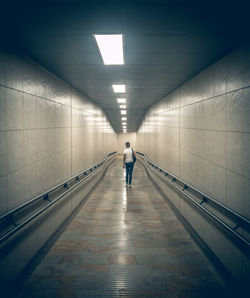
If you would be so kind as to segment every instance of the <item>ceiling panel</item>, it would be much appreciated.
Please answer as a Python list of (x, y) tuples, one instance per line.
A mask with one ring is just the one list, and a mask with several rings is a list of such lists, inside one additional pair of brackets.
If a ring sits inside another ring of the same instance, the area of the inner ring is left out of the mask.
[[(127, 85), (128, 127), (128, 132), (136, 131), (144, 116), (147, 108), (186, 81), (230, 51), (240, 43), (238, 36), (249, 36), (247, 30), (249, 23), (246, 12), (248, 11), (245, 6), (239, 4), (231, 7), (228, 2), (218, 2), (209, 1), (205, 9), (203, 1), (163, 1), (155, 0), (93, 1), (57, 0), (44, 1), (36, 0), (36, 10), (33, 5), (28, 5), (20, 1), (14, 6), (10, 4), (7, 15), (2, 17), (0, 21), (2, 36), (19, 46), (29, 56), (69, 83), (103, 108), (116, 132), (121, 132), (121, 116), (116, 98), (120, 94), (114, 94), (111, 85), (122, 83)], [(102, 34), (124, 33), (125, 66), (104, 66), (92, 35), (97, 33)]]

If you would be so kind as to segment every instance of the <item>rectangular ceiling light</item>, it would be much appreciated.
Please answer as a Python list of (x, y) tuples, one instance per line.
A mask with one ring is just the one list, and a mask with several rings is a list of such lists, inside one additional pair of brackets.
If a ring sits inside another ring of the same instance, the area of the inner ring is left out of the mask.
[(126, 121), (128, 119), (125, 117), (120, 118), (123, 120), (121, 121)]
[(101, 54), (102, 56), (103, 61), (105, 65), (122, 65), (124, 64), (123, 43), (123, 35), (121, 34), (114, 34), (110, 35), (94, 35)]
[(124, 115), (126, 115), (126, 110), (121, 110), (121, 114)]
[(117, 98), (117, 102), (120, 103), (126, 103), (126, 98)]
[(126, 109), (126, 105), (120, 105), (121, 110), (122, 109)]
[(112, 85), (113, 89), (115, 93), (125, 93), (126, 92), (125, 89), (125, 85)]

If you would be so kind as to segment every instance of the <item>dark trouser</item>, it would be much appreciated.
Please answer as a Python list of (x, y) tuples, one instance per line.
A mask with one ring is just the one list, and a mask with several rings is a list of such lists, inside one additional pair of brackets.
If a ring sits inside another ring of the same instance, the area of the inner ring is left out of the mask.
[(125, 163), (126, 167), (126, 184), (132, 185), (131, 184), (132, 180), (132, 176), (134, 164), (134, 162), (130, 162), (132, 163)]

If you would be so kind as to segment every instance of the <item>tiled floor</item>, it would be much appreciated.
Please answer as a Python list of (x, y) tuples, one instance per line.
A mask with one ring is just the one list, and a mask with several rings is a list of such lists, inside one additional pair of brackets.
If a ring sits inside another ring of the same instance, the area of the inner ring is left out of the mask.
[(26, 283), (19, 296), (24, 298), (31, 297), (41, 298), (54, 297), (183, 297), (223, 297), (225, 287), (213, 268), (162, 198), (154, 188), (139, 162), (136, 163), (134, 170), (134, 179), (132, 189), (126, 189), (124, 182), (124, 173), (121, 160), (117, 159), (114, 165), (110, 168), (105, 177), (92, 194), (89, 199)]

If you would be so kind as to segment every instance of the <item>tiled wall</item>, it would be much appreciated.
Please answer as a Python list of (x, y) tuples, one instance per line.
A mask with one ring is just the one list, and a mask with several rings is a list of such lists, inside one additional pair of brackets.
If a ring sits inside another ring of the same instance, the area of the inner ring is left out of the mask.
[[(182, 179), (250, 220), (250, 90), (250, 48), (241, 48), (229, 54), (199, 74), (153, 106), (147, 113), (137, 134), (136, 149), (141, 152), (147, 153), (150, 159)], [(244, 252), (211, 223), (208, 219), (187, 203), (185, 199), (157, 178), (152, 178), (162, 187), (170, 200), (224, 265), (228, 271), (238, 282), (244, 286), (249, 283), (250, 265), (250, 259)]]
[(0, 50), (0, 215), (12, 209), (53, 186), (70, 177), (83, 169), (88, 167), (103, 159), (105, 154), (116, 150), (116, 137), (109, 122), (101, 109), (60, 79), (45, 69), (21, 54), (5, 50)]
[(137, 150), (147, 153), (152, 160), (187, 182), (246, 217), (250, 218), (250, 202), (249, 198), (250, 188), (250, 67), (250, 48), (241, 48), (228, 55), (199, 74), (152, 107), (145, 117), (137, 135)]

